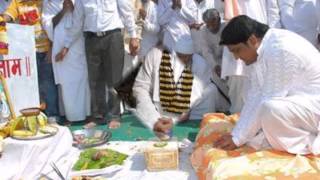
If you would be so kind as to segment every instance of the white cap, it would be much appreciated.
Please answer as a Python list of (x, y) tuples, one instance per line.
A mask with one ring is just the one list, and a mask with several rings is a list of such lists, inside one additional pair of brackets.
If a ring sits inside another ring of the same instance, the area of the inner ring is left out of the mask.
[(191, 36), (181, 36), (177, 41), (175, 44), (174, 51), (178, 53), (185, 54), (193, 54), (194, 52), (193, 42)]

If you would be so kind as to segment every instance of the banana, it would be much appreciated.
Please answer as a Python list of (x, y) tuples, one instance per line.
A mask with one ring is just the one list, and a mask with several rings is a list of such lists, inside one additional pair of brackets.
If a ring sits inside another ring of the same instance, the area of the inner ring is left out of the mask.
[(17, 136), (24, 137), (32, 136), (35, 134), (33, 132), (25, 130), (16, 130), (14, 131), (13, 132), (13, 136)]
[(28, 129), (33, 133), (34, 136), (37, 132), (37, 125), (38, 127), (37, 117), (35, 116), (29, 116), (31, 117), (27, 117), (27, 125)]
[(10, 121), (10, 135), (13, 135), (13, 131), (15, 131), (15, 130), (24, 128), (24, 125), (25, 117), (19, 116), (21, 117), (19, 117), (16, 119)]
[(40, 127), (45, 127), (47, 124), (47, 117), (42, 113), (40, 113), (37, 117), (38, 122)]

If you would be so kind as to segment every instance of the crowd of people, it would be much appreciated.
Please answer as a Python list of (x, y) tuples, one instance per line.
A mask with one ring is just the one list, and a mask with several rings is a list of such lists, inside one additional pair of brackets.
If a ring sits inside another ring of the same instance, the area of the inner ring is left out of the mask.
[(109, 128), (118, 128), (121, 124), (120, 97), (116, 87), (123, 83), (122, 76), (127, 43), (130, 56), (137, 58), (142, 64), (131, 89), (136, 103), (134, 113), (141, 122), (159, 134), (167, 134), (175, 123), (201, 119), (203, 115), (210, 112), (241, 113), (239, 121), (231, 134), (223, 136), (214, 146), (225, 149), (233, 149), (244, 144), (249, 144), (257, 149), (270, 146), (276, 149), (303, 154), (311, 153), (320, 154), (319, 134), (320, 108), (320, 62), (319, 48), (320, 44), (320, 0), (135, 0), (131, 1), (125, 0), (1, 0), (0, 5), (1, 21), (35, 26), (36, 49), (40, 99), (46, 104), (46, 114), (59, 120), (61, 116), (65, 116), (65, 121), (77, 122), (86, 120), (95, 124), (109, 124)]

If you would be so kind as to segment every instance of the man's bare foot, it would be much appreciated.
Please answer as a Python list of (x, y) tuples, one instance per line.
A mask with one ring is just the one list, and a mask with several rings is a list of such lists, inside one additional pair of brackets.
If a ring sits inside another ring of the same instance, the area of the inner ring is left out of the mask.
[(89, 129), (93, 128), (97, 126), (97, 124), (93, 122), (90, 122), (86, 124), (82, 127), (85, 129)]
[(119, 119), (113, 119), (109, 122), (108, 127), (111, 129), (116, 129), (120, 127), (121, 125), (121, 121), (120, 123)]

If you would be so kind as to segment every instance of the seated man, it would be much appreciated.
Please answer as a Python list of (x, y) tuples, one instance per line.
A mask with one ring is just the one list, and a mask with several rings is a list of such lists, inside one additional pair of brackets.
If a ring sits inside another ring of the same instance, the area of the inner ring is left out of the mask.
[(226, 45), (236, 58), (241, 58), (248, 65), (250, 85), (247, 100), (242, 111), (238, 122), (233, 130), (231, 135), (223, 135), (213, 146), (228, 150), (247, 144), (257, 149), (265, 148), (270, 146), (274, 149), (295, 154), (320, 154), (320, 148), (319, 124), (320, 116), (320, 55), (316, 48), (308, 41), (295, 33), (285, 30), (275, 29), (271, 29), (266, 25), (258, 22), (244, 15), (235, 18), (231, 20), (223, 31), (221, 37), (221, 44)]
[(139, 119), (148, 127), (157, 132), (164, 133), (168, 133), (172, 127), (174, 123), (185, 121), (189, 119), (201, 119), (204, 113), (215, 111), (215, 101), (217, 90), (215, 86), (210, 81), (210, 77), (212, 74), (210, 66), (208, 66), (206, 61), (199, 54), (193, 54), (193, 44), (190, 36), (178, 40), (172, 53), (169, 53), (158, 48), (152, 49), (147, 55), (144, 63), (137, 77), (133, 90), (134, 95), (137, 100), (137, 109), (136, 113)]

